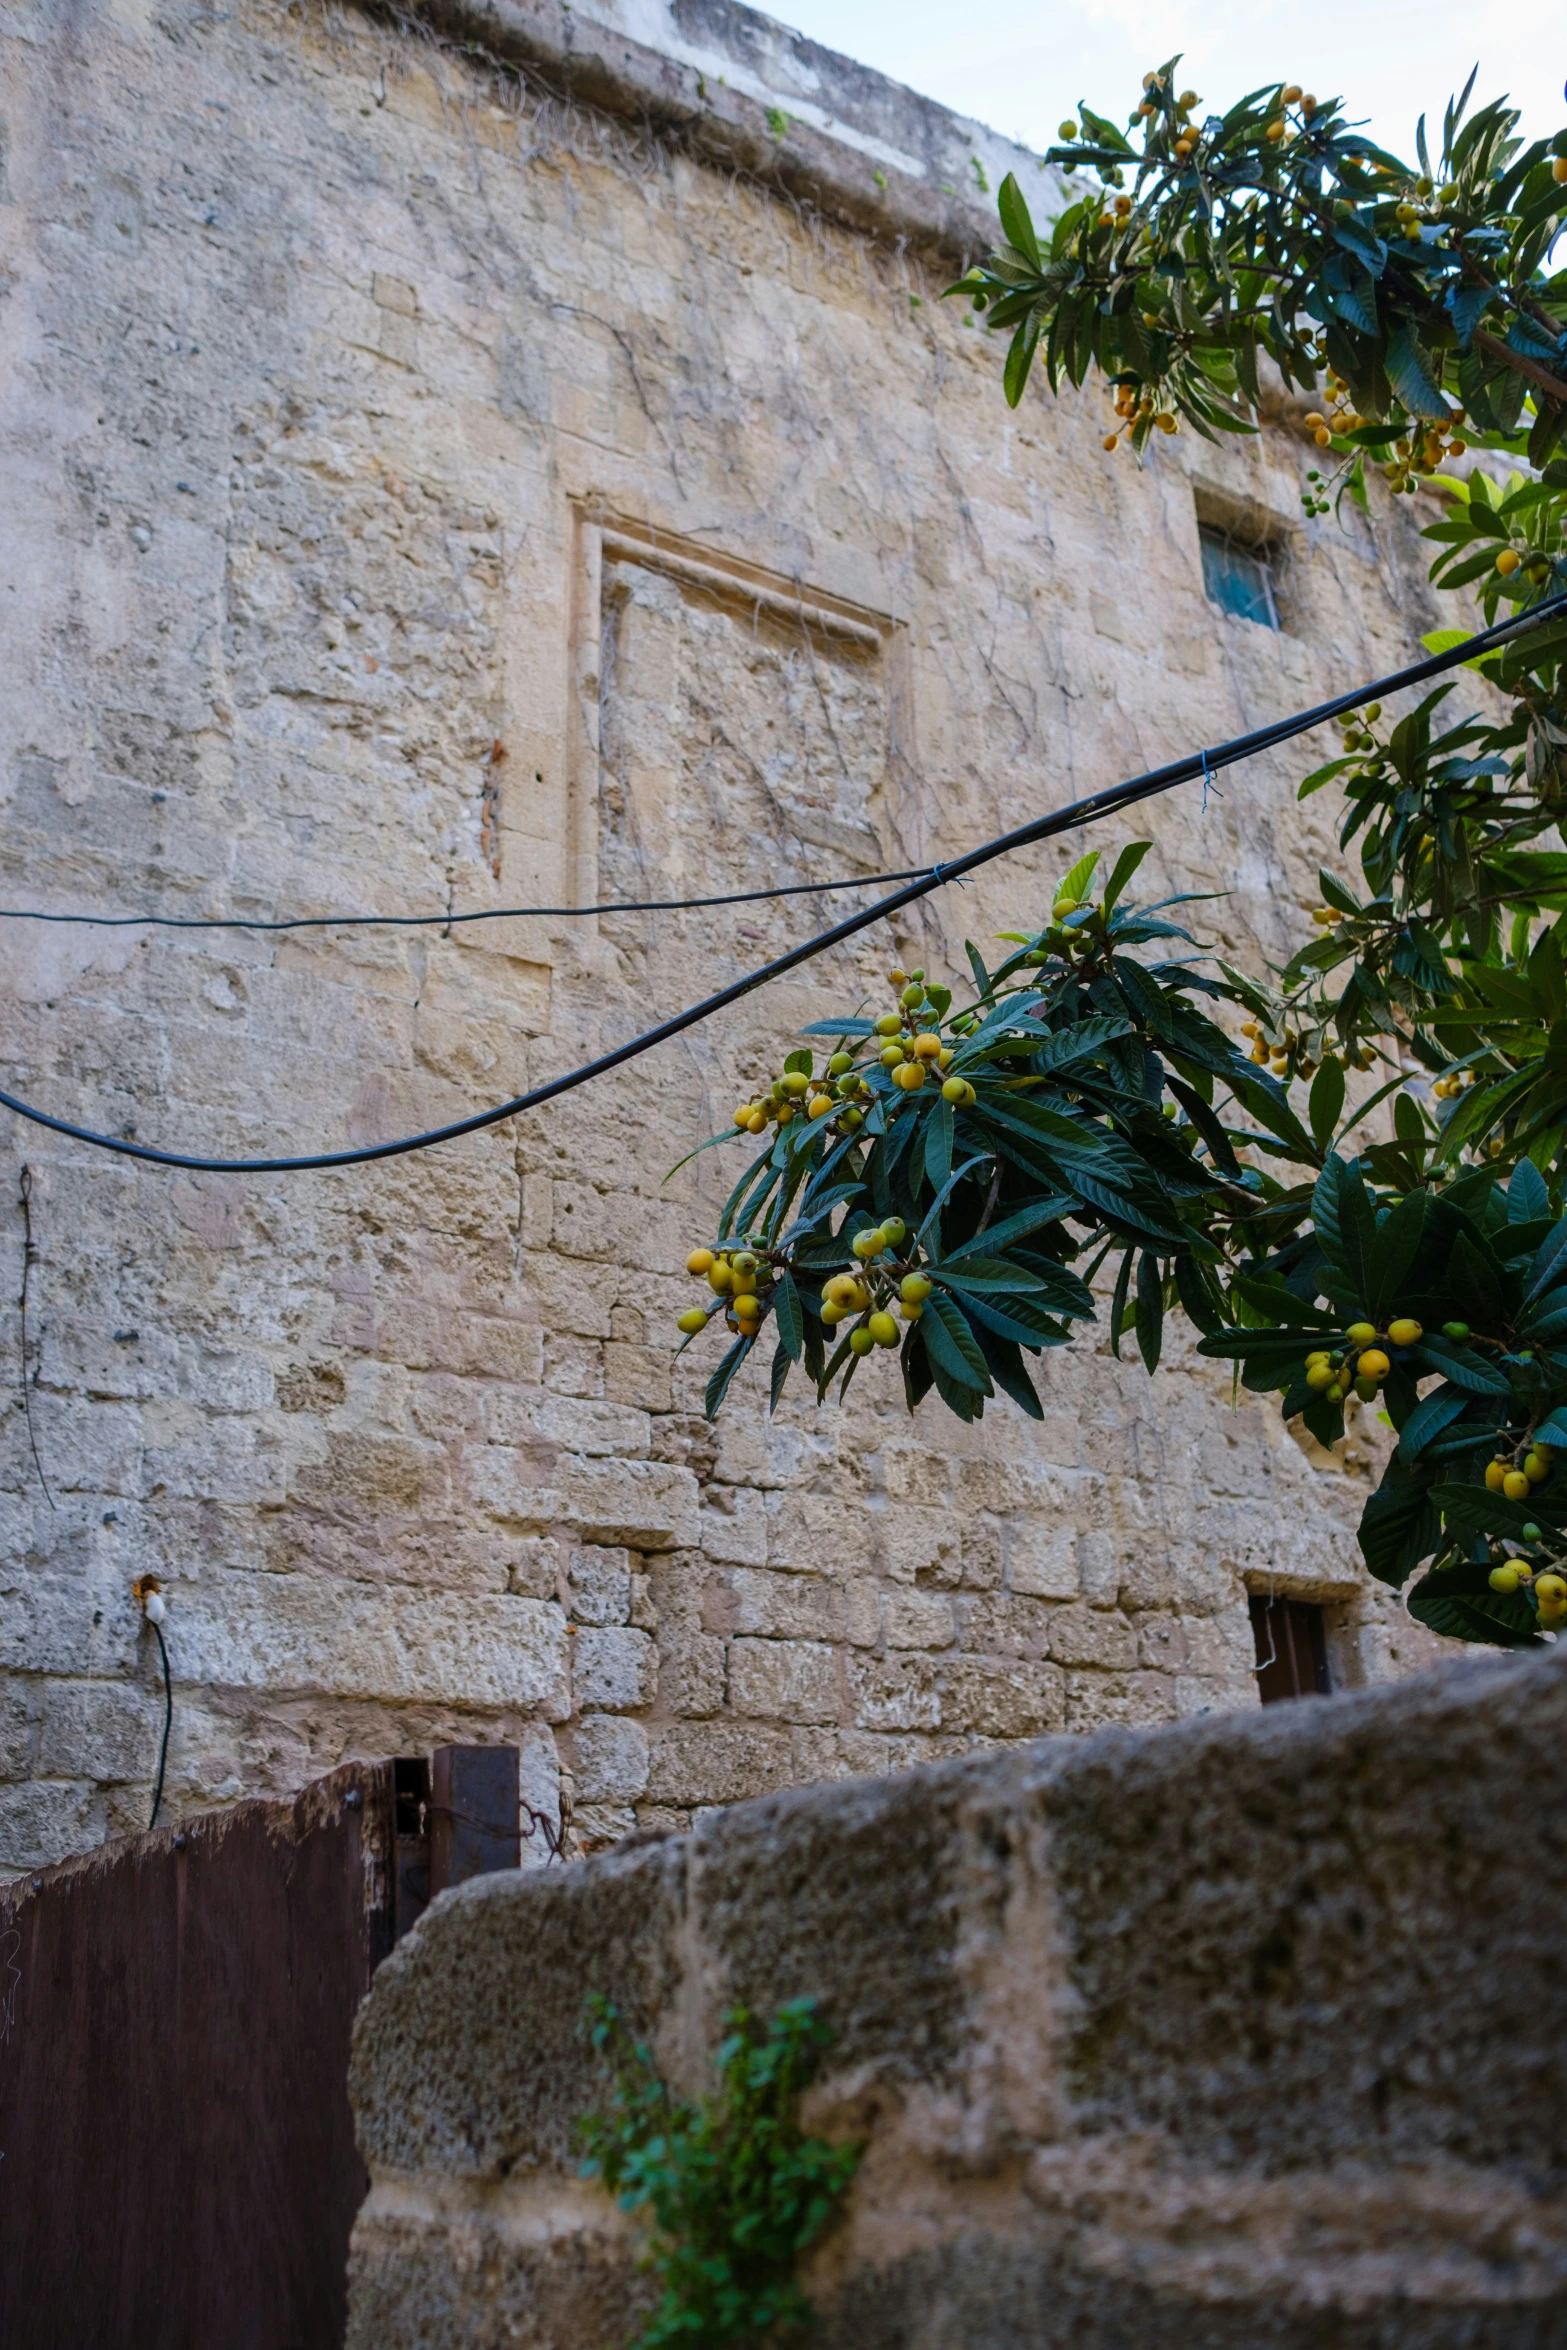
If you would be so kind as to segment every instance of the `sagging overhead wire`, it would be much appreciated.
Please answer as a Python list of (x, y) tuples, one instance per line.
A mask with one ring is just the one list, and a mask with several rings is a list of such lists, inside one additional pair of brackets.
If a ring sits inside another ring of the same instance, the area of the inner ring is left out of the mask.
[(152, 1164), (199, 1172), (261, 1174), (321, 1171), (401, 1156), (475, 1133), (537, 1107), (628, 1063), (877, 922), (1005, 854), (1095, 822), (1164, 792), (1281, 744), (1368, 702), (1426, 682), (1550, 620), (1567, 615), (1566, 594), (1478, 633), (1458, 645), (1309, 709), (1215, 747), (1207, 747), (1032, 821), (909, 879), (905, 885), (608, 1053), (499, 1105), (450, 1124), (384, 1143), (330, 1153), (272, 1158), (216, 1158), (171, 1151), (83, 1128), (0, 1091), (0, 1105), (46, 1129), (119, 1155)]
[(271, 919), (239, 916), (209, 917), (132, 914), (109, 915), (0, 907), (0, 920), (115, 928), (131, 927), (205, 931), (290, 932), (302, 930), (368, 927), (391, 929), (431, 928), (443, 930), (476, 923), (516, 919), (575, 919), (593, 916), (703, 910), (808, 895), (838, 892), (912, 880), (930, 869), (924, 867), (694, 898), (612, 901), (576, 906), (519, 906), (423, 915), (334, 914)]

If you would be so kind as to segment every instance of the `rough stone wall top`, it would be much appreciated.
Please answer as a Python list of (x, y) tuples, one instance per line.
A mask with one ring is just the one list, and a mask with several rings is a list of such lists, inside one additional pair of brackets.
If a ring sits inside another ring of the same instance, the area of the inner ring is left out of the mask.
[(838, 2035), (806, 2119), (866, 2148), (844, 2216), (809, 2263), (827, 2350), (982, 2350), (1105, 2341), (1194, 2349), (1539, 2350), (1560, 2339), (1567, 2275), (1561, 1827), (1546, 1807), (1521, 1837), (1512, 1790), (1548, 1782), (1567, 1720), (1565, 1668), (1557, 1658), (1452, 1667), (1399, 1689), (1141, 1736), (1120, 1731), (742, 1806), (685, 1838), (647, 1843), (557, 1874), (483, 1881), (441, 1899), (377, 1977), (356, 2029), (352, 2090), (373, 2186), (356, 2228), (350, 2345), (509, 2341), (585, 2350), (628, 2335), (641, 2295), (623, 2215), (575, 2176), (572, 2123), (604, 2097), (580, 2024), (587, 1991), (611, 1996), (685, 2094), (706, 2088), (726, 2009), (812, 1997)]
[(517, 60), (557, 89), (680, 138), (690, 151), (804, 200), (831, 219), (964, 262), (995, 242), (995, 220), (988, 198), (1009, 171), (1054, 201), (1057, 175), (1041, 181), (1038, 159), (1020, 146), (734, 0), (593, 0), (586, 8), (558, 0), (418, 0), (413, 12), (429, 24), (480, 40), (497, 55)]
[[(1137, 469), (1100, 451), (1102, 393), (1003, 405), (995, 350), (938, 293), (949, 266), (730, 168), (671, 119), (552, 94), (551, 73), (352, 12), (25, 0), (1, 29), (0, 316), (0, 890), (9, 906), (244, 917), (496, 909), (867, 874), (961, 850), (1036, 811), (1391, 667), (1434, 617), (1407, 499), (1350, 533), (1298, 519), (1307, 448), (1282, 430), (1216, 451), (1178, 437)], [(175, 1808), (295, 1788), (342, 1760), (485, 1736), (520, 1739), (540, 1809), (570, 1794), (586, 1845), (771, 1789), (1041, 1734), (1255, 1703), (1247, 1591), (1273, 1588), (1330, 1603), (1339, 1680), (1399, 1671), (1425, 1639), (1364, 1582), (1352, 1540), (1378, 1432), (1324, 1457), (1176, 1343), (1156, 1385), (1091, 1335), (1044, 1364), (1040, 1425), (1005, 1404), (960, 1429), (931, 1400), (910, 1423), (887, 1365), (867, 1366), (844, 1413), (737, 1387), (716, 1430), (701, 1419), (702, 1349), (671, 1368), (669, 1337), (734, 1161), (716, 1152), (665, 1178), (812, 1019), (881, 987), (893, 958), (940, 972), (1041, 903), (1072, 844), (1011, 860), (556, 1108), (435, 1153), (342, 1174), (266, 1179), (167, 1175), (7, 1124), (0, 1173), (9, 1405), (0, 1433), (0, 1862), (26, 1867), (145, 1820), (163, 1713), (156, 1655), (130, 1597), (138, 1572), (164, 1578), (176, 1696), (168, 1799)], [(805, 936), (814, 917), (793, 901), (715, 916), (521, 918), (445, 931), (216, 932), (0, 927), (5, 1086), (85, 1124), (219, 1154), (325, 1149), (457, 1118), (584, 1059)], [(1330, 793), (1297, 807), (1289, 756), (1147, 809), (1150, 891), (1230, 889), (1203, 917), (1242, 960), (1282, 955), (1335, 847)], [(817, 77), (822, 115), (944, 171), (969, 129), (735, 15), (676, 14), (678, 38)], [(1281, 580), (1282, 631), (1224, 617), (1202, 593), (1200, 518), (1267, 542)], [(804, 122), (798, 133), (873, 176), (871, 152)], [(25, 1340), (18, 1313), (26, 1162), (32, 1238)], [(577, 50), (632, 37), (574, 18)]]

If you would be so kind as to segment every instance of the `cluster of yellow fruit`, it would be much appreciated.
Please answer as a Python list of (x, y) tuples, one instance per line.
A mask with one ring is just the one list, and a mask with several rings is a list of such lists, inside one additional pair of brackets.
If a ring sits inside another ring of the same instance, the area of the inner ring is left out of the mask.
[[(1491, 1589), (1502, 1595), (1512, 1595), (1522, 1588), (1533, 1593), (1541, 1628), (1554, 1630), (1567, 1623), (1567, 1580), (1552, 1564), (1540, 1569), (1531, 1560), (1514, 1554), (1492, 1568), (1487, 1579)], [(1522, 1539), (1528, 1544), (1539, 1544), (1544, 1540), (1542, 1528), (1530, 1522), (1522, 1528)]]
[(1552, 566), (1550, 558), (1536, 550), (1508, 547), (1499, 552), (1495, 559), (1495, 569), (1503, 578), (1512, 578), (1522, 566), (1531, 584), (1541, 585), (1550, 577)]
[[(1393, 454), (1381, 470), (1394, 492), (1414, 491), (1420, 479), (1433, 475), (1445, 457), (1459, 457), (1469, 445), (1455, 430), (1464, 420), (1464, 410), (1458, 407), (1439, 420), (1417, 420), (1406, 436), (1395, 443)], [(1372, 422), (1353, 408), (1349, 385), (1330, 368), (1325, 375), (1328, 411), (1312, 410), (1303, 419), (1320, 449), (1330, 448), (1334, 433), (1350, 434)], [(1306, 475), (1309, 484), (1321, 483), (1322, 475), (1314, 469)], [(1326, 511), (1326, 506), (1308, 497), (1313, 511)]]
[(786, 1070), (775, 1079), (768, 1093), (737, 1106), (732, 1117), (736, 1127), (760, 1137), (773, 1122), (782, 1128), (802, 1114), (815, 1123), (834, 1116), (841, 1131), (853, 1132), (863, 1123), (864, 1115), (854, 1098), (868, 1091), (854, 1069), (852, 1054), (841, 1052), (830, 1057), (824, 1078), (815, 1079), (798, 1070)]
[[(1065, 960), (1095, 952), (1098, 944), (1092, 932), (1069, 919), (1086, 909), (1092, 912), (1095, 902), (1092, 897), (1080, 897), (1063, 886), (1053, 901), (1051, 923), (1039, 934), (1037, 943), (1030, 947), (1024, 959), (1030, 966), (1041, 967), (1058, 957)], [(999, 933), (1003, 938), (1021, 940), (1022, 933)]]
[(1515, 1502), (1528, 1499), (1534, 1486), (1546, 1482), (1552, 1473), (1552, 1447), (1536, 1443), (1529, 1445), (1520, 1461), (1515, 1455), (1495, 1457), (1487, 1466), (1484, 1477), (1487, 1489)]
[(972, 1107), (978, 1098), (973, 1085), (960, 1076), (947, 1074), (955, 1052), (930, 1023), (940, 1016), (927, 991), (923, 972), (894, 969), (889, 978), (898, 994), (900, 1009), (880, 1015), (873, 1024), (879, 1062), (897, 1088), (906, 1092), (920, 1091), (931, 1077), (942, 1077), (942, 1096), (955, 1107)]
[(1432, 1089), (1434, 1095), (1441, 1099), (1453, 1098), (1478, 1082), (1477, 1073), (1472, 1069), (1463, 1069), (1435, 1079)]
[[(1308, 1049), (1305, 1037), (1288, 1026), (1272, 1036), (1259, 1022), (1248, 1021), (1242, 1024), (1242, 1036), (1250, 1041), (1250, 1059), (1259, 1066), (1268, 1066), (1275, 1077), (1310, 1079), (1315, 1073), (1320, 1063)], [(1368, 1049), (1363, 1047), (1357, 1050), (1327, 1048), (1321, 1052), (1321, 1061), (1341, 1060), (1346, 1068), (1371, 1069), (1376, 1056)]]
[(1450, 412), (1446, 420), (1419, 420), (1408, 435), (1395, 443), (1392, 457), (1383, 467), (1384, 476), (1394, 492), (1412, 492), (1418, 485), (1418, 480), (1434, 473), (1445, 457), (1462, 455), (1469, 444), (1453, 429), (1464, 421), (1464, 410), (1460, 408)]
[[(901, 1091), (917, 1091), (933, 1076), (944, 1076), (943, 1096), (955, 1106), (972, 1106), (977, 1098), (974, 1087), (961, 1077), (945, 1077), (955, 1052), (930, 1023), (940, 1016), (928, 995), (923, 973), (895, 969), (890, 975), (901, 1009), (881, 1015), (874, 1023), (878, 1061)], [(858, 1105), (870, 1097), (871, 1088), (851, 1052), (842, 1049), (831, 1056), (821, 1077), (785, 1068), (765, 1094), (739, 1104), (732, 1115), (735, 1127), (760, 1137), (772, 1123), (782, 1127), (803, 1116), (814, 1124), (834, 1120), (840, 1132), (853, 1133), (864, 1123), (865, 1110)]]
[[(1379, 747), (1374, 734), (1369, 731), (1381, 714), (1380, 702), (1371, 702), (1362, 711), (1346, 713), (1338, 721), (1344, 754), (1358, 754), (1364, 758), (1376, 753)], [(1329, 923), (1341, 918), (1331, 910), (1320, 910), (1313, 916), (1318, 922)]]
[[(1135, 383), (1115, 382), (1111, 387), (1115, 410), (1124, 431), (1151, 424), (1164, 434), (1173, 434), (1179, 430), (1178, 419), (1172, 411), (1157, 409), (1153, 394)], [(1119, 444), (1123, 432), (1115, 431), (1104, 437), (1102, 446), (1112, 454)], [(1160, 323), (1155, 314), (1146, 314), (1145, 323), (1153, 328)]]
[(715, 1313), (722, 1312), (728, 1325), (742, 1335), (754, 1335), (764, 1317), (768, 1292), (774, 1279), (773, 1268), (766, 1256), (754, 1246), (742, 1245), (717, 1250), (700, 1246), (687, 1257), (687, 1272), (704, 1277), (719, 1303), (690, 1309), (679, 1317), (677, 1327), (687, 1337), (698, 1334)]
[(1343, 1403), (1351, 1391), (1368, 1403), (1374, 1400), (1393, 1365), (1385, 1346), (1411, 1347), (1424, 1335), (1421, 1323), (1410, 1316), (1392, 1319), (1383, 1332), (1370, 1322), (1356, 1322), (1346, 1330), (1343, 1343), (1330, 1349), (1315, 1349), (1305, 1357), (1305, 1382), (1308, 1387), (1334, 1405)]
[(850, 1351), (861, 1357), (876, 1347), (895, 1348), (902, 1335), (897, 1317), (907, 1324), (920, 1320), (934, 1285), (924, 1273), (909, 1267), (897, 1254), (907, 1238), (907, 1226), (901, 1218), (893, 1217), (856, 1235), (851, 1245), (860, 1270), (831, 1276), (823, 1286), (822, 1322), (831, 1329), (854, 1315), (864, 1316), (849, 1333)]

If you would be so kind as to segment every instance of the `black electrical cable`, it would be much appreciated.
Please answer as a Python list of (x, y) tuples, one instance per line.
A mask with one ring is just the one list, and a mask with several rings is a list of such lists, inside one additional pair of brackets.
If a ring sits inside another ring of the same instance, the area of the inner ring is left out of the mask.
[(167, 1756), (172, 1720), (172, 1686), (168, 1653), (161, 1625), (154, 1621), (151, 1625), (157, 1639), (162, 1665), (165, 1693), (165, 1713), (155, 1789), (148, 1829), (155, 1827), (161, 1805)]
[(426, 915), (337, 914), (276, 919), (236, 917), (180, 917), (142, 914), (110, 915), (0, 908), (0, 920), (101, 927), (134, 927), (208, 931), (290, 932), (304, 929), (361, 927), (446, 929), (473, 923), (517, 919), (556, 919), (708, 909), (868, 887), (910, 880), (929, 870), (921, 867), (828, 881), (794, 884), (707, 897), (640, 901), (611, 901), (573, 907), (522, 906)]
[(1465, 639), (1462, 643), (1320, 705), (1211, 749), (1200, 750), (1027, 823), (961, 856), (935, 866), (895, 892), (606, 1054), (489, 1110), (445, 1126), (377, 1145), (331, 1153), (259, 1159), (213, 1158), (168, 1151), (76, 1126), (0, 1090), (0, 1104), (44, 1128), (125, 1157), (190, 1171), (259, 1174), (319, 1171), (406, 1155), (499, 1124), (635, 1059), (867, 927), (1002, 855), (1097, 821), (1130, 806), (1276, 746), (1365, 703), (1435, 678), (1526, 630), (1567, 614), (1566, 594)]

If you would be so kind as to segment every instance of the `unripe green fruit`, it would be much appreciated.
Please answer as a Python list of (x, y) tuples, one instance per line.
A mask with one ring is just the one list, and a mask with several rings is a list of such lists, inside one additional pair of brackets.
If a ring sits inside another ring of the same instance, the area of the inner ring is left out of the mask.
[(911, 1273), (903, 1277), (900, 1286), (900, 1294), (906, 1302), (922, 1302), (930, 1296), (933, 1286), (929, 1278), (919, 1273)]
[(942, 1088), (943, 1097), (948, 1103), (957, 1104), (963, 1102), (968, 1091), (967, 1083), (962, 1077), (950, 1076), (944, 1082)]
[(1471, 1335), (1470, 1326), (1465, 1322), (1456, 1320), (1445, 1323), (1442, 1327), (1442, 1335), (1453, 1343), (1461, 1343), (1467, 1341)]
[(884, 1348), (892, 1348), (898, 1344), (900, 1335), (898, 1323), (892, 1314), (885, 1311), (877, 1311), (869, 1317), (866, 1327), (875, 1344)]
[(868, 1327), (860, 1325), (851, 1332), (849, 1342), (851, 1350), (856, 1356), (863, 1357), (872, 1351), (876, 1342)]
[(881, 1229), (885, 1244), (894, 1248), (907, 1236), (907, 1226), (903, 1219), (894, 1216), (884, 1220)]
[(1305, 1376), (1307, 1386), (1317, 1392), (1322, 1393), (1333, 1384), (1335, 1375), (1331, 1366), (1326, 1361), (1308, 1366)]
[(852, 1056), (844, 1051), (831, 1056), (828, 1063), (828, 1073), (835, 1077), (840, 1077), (847, 1073), (853, 1066)]
[(1378, 1392), (1378, 1383), (1375, 1377), (1363, 1375), (1357, 1377), (1354, 1383), (1356, 1393), (1362, 1401), (1368, 1403), (1375, 1400)]
[(683, 1334), (693, 1335), (705, 1328), (708, 1318), (708, 1314), (699, 1308), (692, 1308), (683, 1313), (678, 1320), (677, 1327)]
[(846, 1305), (835, 1300), (828, 1300), (821, 1309), (821, 1319), (826, 1326), (832, 1327), (844, 1320), (851, 1309)]
[(792, 1071), (785, 1074), (780, 1081), (784, 1093), (791, 1098), (803, 1097), (808, 1088), (809, 1080), (802, 1072)]
[(1539, 1543), (1542, 1539), (1542, 1530), (1538, 1525), (1531, 1522), (1525, 1524), (1522, 1530), (1522, 1539), (1531, 1543)]
[(857, 1109), (851, 1107), (842, 1113), (839, 1123), (846, 1130), (851, 1132), (857, 1130), (864, 1122), (863, 1114)]
[(1373, 1323), (1362, 1321), (1349, 1325), (1346, 1335), (1351, 1343), (1361, 1346), (1368, 1346), (1375, 1340), (1377, 1333)]
[(885, 1038), (898, 1036), (902, 1032), (903, 1024), (901, 1016), (896, 1013), (887, 1013), (878, 1017), (874, 1024), (875, 1033)]
[(733, 1254), (730, 1260), (732, 1271), (740, 1275), (754, 1274), (758, 1266), (758, 1257), (750, 1249), (741, 1249)]
[(911, 1010), (924, 1002), (925, 990), (921, 984), (912, 983), (902, 991), (901, 1001), (905, 1008)]
[(902, 1044), (890, 1043), (883, 1047), (879, 1056), (881, 1065), (889, 1070), (899, 1068), (904, 1062), (906, 1057)]
[(1490, 1589), (1504, 1595), (1516, 1593), (1520, 1582), (1520, 1569), (1515, 1565), (1507, 1564), (1491, 1570), (1488, 1579)]

